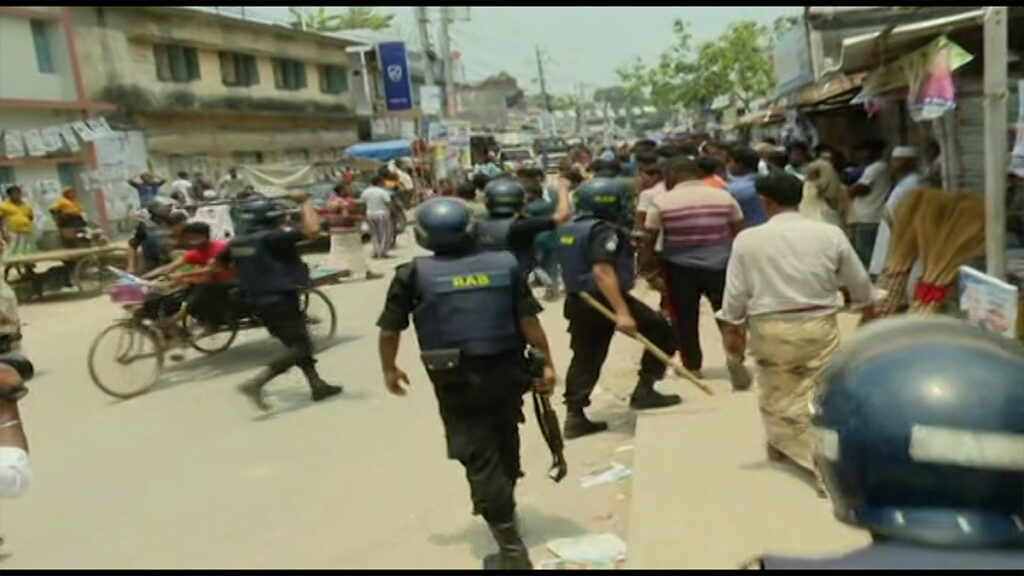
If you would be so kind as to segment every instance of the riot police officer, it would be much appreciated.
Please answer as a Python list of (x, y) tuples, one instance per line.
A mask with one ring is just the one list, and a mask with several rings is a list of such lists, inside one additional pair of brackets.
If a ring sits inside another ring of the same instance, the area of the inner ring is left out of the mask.
[(477, 223), (478, 246), (486, 250), (508, 250), (514, 253), (519, 260), (522, 271), (527, 274), (532, 268), (535, 260), (534, 243), (536, 237), (545, 232), (554, 231), (557, 226), (567, 221), (570, 214), (568, 181), (561, 179), (559, 185), (558, 200), (554, 214), (547, 216), (525, 216), (526, 200), (526, 191), (521, 183), (509, 177), (499, 177), (488, 182), (484, 189), (485, 201), (489, 217)]
[(485, 569), (529, 569), (528, 551), (521, 538), (515, 520), (514, 486), (520, 474), (519, 436), (522, 396), (532, 384), (524, 348), (528, 344), (542, 352), (547, 360), (542, 379), (532, 383), (538, 392), (548, 394), (553, 389), (555, 376), (545, 334), (536, 316), (541, 309), (529, 290), (512, 253), (476, 249), (474, 223), (466, 204), (454, 198), (435, 198), (419, 209), (415, 230), (417, 242), (434, 255), (418, 258), (397, 268), (380, 321), (380, 359), (387, 389), (395, 395), (405, 395), (409, 377), (395, 364), (401, 334), (412, 316), (424, 365), (433, 384), (445, 430), (448, 456), (465, 466), (475, 513), (484, 517), (500, 550), (483, 561)]
[[(584, 182), (576, 190), (577, 217), (558, 229), (558, 254), (567, 296), (563, 312), (568, 321), (573, 355), (566, 379), (565, 401), (568, 408), (564, 434), (568, 440), (607, 429), (607, 423), (589, 421), (584, 412), (590, 401), (590, 394), (597, 382), (615, 330), (630, 334), (641, 333), (670, 356), (676, 351), (676, 345), (671, 326), (663, 316), (629, 294), (634, 284), (634, 260), (627, 232), (616, 224), (627, 207), (622, 182), (617, 179), (597, 177)], [(655, 356), (646, 351), (642, 358), (638, 382), (629, 404), (634, 409), (659, 408), (681, 403), (679, 395), (664, 395), (654, 389), (654, 384), (665, 376), (666, 368)], [(613, 311), (618, 319), (614, 324), (588, 305), (579, 295), (585, 291)]]
[(300, 292), (310, 285), (309, 270), (298, 253), (297, 246), (300, 242), (317, 238), (319, 231), (319, 218), (306, 193), (293, 192), (289, 197), (300, 204), (301, 222), (298, 230), (282, 225), (287, 209), (278, 202), (267, 200), (250, 201), (242, 206), (241, 215), (246, 221), (248, 233), (234, 239), (218, 258), (223, 264), (234, 263), (239, 284), (253, 312), (272, 335), (288, 348), (286, 354), (272, 360), (259, 375), (239, 387), (239, 391), (249, 397), (260, 410), (270, 410), (263, 396), (263, 387), (272, 379), (294, 366), (302, 370), (308, 382), (314, 402), (342, 393), (342, 387), (327, 384), (316, 371), (313, 346), (308, 331), (306, 317), (300, 306)]
[(1024, 570), (1024, 346), (953, 319), (899, 318), (873, 323), (831, 361), (814, 400), (812, 422), (818, 437), (816, 459), (838, 520), (870, 531), (873, 542), (869, 546), (836, 558), (806, 559), (762, 556), (752, 566), (767, 569), (1007, 569)]

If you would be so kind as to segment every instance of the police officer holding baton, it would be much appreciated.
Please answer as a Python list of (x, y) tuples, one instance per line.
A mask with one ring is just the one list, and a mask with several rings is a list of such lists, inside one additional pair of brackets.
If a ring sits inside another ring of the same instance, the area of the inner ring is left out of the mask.
[[(476, 249), (474, 223), (466, 203), (454, 198), (435, 198), (424, 204), (418, 212), (415, 230), (417, 242), (434, 255), (416, 258), (410, 263), (398, 267), (379, 321), (381, 363), (387, 389), (397, 396), (405, 395), (410, 379), (396, 364), (401, 332), (408, 327), (411, 314), (423, 360), (437, 398), (447, 440), (448, 458), (457, 460), (465, 467), (475, 513), (484, 516), (500, 551), (485, 558), (484, 569), (530, 569), (527, 547), (522, 542), (515, 519), (514, 487), (520, 475), (519, 424), (522, 420), (522, 395), (532, 387), (540, 393), (551, 394), (556, 377), (545, 333), (536, 315), (542, 310), (532, 295), (512, 253)], [(525, 352), (526, 344), (540, 351), (545, 359), (540, 379), (532, 380)]]
[[(566, 379), (565, 401), (568, 409), (564, 430), (565, 439), (571, 439), (606, 430), (607, 423), (590, 421), (584, 413), (608, 352), (612, 336), (617, 330), (629, 335), (640, 333), (671, 357), (676, 348), (672, 327), (663, 316), (629, 294), (634, 284), (634, 259), (627, 232), (617, 224), (629, 208), (624, 182), (615, 178), (596, 177), (582, 183), (575, 192), (578, 215), (569, 223), (558, 228), (558, 255), (567, 295), (563, 310), (569, 326), (573, 356)], [(630, 401), (630, 407), (640, 410), (670, 406), (681, 402), (679, 395), (665, 395), (654, 389), (654, 384), (665, 376), (666, 366), (648, 351), (642, 357), (638, 382)], [(583, 300), (582, 293), (589, 294), (614, 312), (617, 320), (613, 323)]]
[(241, 215), (249, 225), (247, 233), (234, 239), (218, 258), (222, 264), (235, 264), (239, 284), (253, 311), (274, 338), (278, 339), (288, 349), (283, 355), (272, 360), (260, 374), (238, 388), (260, 409), (265, 411), (271, 409), (263, 396), (263, 387), (272, 379), (294, 366), (302, 370), (308, 382), (313, 400), (318, 401), (341, 393), (343, 388), (326, 383), (316, 371), (313, 346), (308, 332), (307, 319), (300, 305), (300, 293), (310, 285), (309, 269), (298, 254), (297, 246), (301, 241), (316, 239), (319, 233), (319, 218), (306, 193), (291, 192), (289, 198), (300, 205), (300, 229), (295, 229), (286, 225), (287, 206), (271, 200), (257, 200), (242, 204)]

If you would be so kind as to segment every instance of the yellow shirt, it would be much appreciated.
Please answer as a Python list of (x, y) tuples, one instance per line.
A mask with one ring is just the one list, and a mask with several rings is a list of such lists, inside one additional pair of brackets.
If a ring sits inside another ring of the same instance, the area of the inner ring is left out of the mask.
[(32, 233), (33, 227), (33, 220), (34, 216), (32, 206), (28, 203), (23, 201), (21, 204), (16, 204), (9, 200), (5, 200), (0, 205), (0, 215), (7, 230), (15, 233), (24, 234)]
[(67, 216), (81, 216), (83, 213), (83, 207), (79, 202), (71, 200), (61, 196), (49, 209)]

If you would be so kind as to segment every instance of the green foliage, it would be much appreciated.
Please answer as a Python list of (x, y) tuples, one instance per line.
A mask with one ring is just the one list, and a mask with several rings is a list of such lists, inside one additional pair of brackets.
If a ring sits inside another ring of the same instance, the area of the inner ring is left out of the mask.
[(383, 13), (369, 7), (350, 7), (345, 12), (334, 14), (328, 14), (325, 7), (313, 9), (290, 7), (289, 10), (293, 18), (290, 24), (293, 28), (302, 29), (317, 32), (333, 32), (357, 29), (380, 30), (386, 29), (392, 26), (393, 14)]
[(639, 60), (616, 71), (630, 91), (646, 94), (658, 109), (674, 108), (695, 109), (708, 105), (721, 96), (729, 96), (736, 103), (748, 108), (751, 102), (770, 95), (775, 85), (771, 49), (774, 38), (772, 30), (784, 30), (783, 26), (793, 25), (789, 20), (777, 20), (772, 28), (749, 21), (742, 21), (731, 24), (724, 34), (714, 40), (694, 45), (690, 24), (678, 18), (673, 24), (675, 42), (662, 53), (656, 65), (648, 66)]

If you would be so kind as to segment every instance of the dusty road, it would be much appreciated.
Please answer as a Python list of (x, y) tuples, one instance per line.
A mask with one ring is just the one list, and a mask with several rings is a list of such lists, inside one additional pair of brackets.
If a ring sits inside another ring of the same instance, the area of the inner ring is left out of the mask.
[[(327, 290), (339, 312), (338, 339), (319, 356), (325, 377), (346, 387), (343, 396), (313, 406), (299, 372), (291, 371), (267, 388), (276, 411), (262, 419), (235, 389), (277, 346), (259, 330), (243, 334), (228, 352), (212, 358), (191, 352), (183, 363), (171, 365), (158, 389), (129, 401), (115, 401), (94, 387), (85, 368), (90, 340), (121, 311), (105, 298), (24, 305), (26, 348), (39, 369), (23, 407), (36, 483), (24, 498), (0, 504), (0, 531), (6, 538), (2, 568), (474, 568), (494, 546), (481, 519), (471, 517), (468, 490), (459, 464), (445, 460), (443, 434), (433, 397), (411, 332), (403, 340), (400, 363), (413, 379), (414, 391), (404, 400), (387, 395), (378, 370), (375, 323), (389, 279), (335, 286)], [(517, 492), (525, 535), (537, 561), (545, 558), (544, 543), (553, 538), (609, 531), (626, 538), (630, 482), (582, 490), (578, 477), (614, 461), (630, 465), (630, 453), (615, 450), (632, 442), (634, 420), (625, 406), (635, 370), (636, 349), (621, 340), (614, 347), (602, 391), (595, 396), (596, 414), (609, 416), (614, 427), (610, 433), (573, 441), (569, 446), (570, 476), (557, 486), (544, 476), (551, 458), (530, 413), (522, 431), (525, 478)], [(562, 375), (568, 363), (568, 343), (559, 303), (545, 311), (544, 318)], [(386, 272), (411, 255), (411, 238), (405, 238), (397, 258), (377, 266)]]

